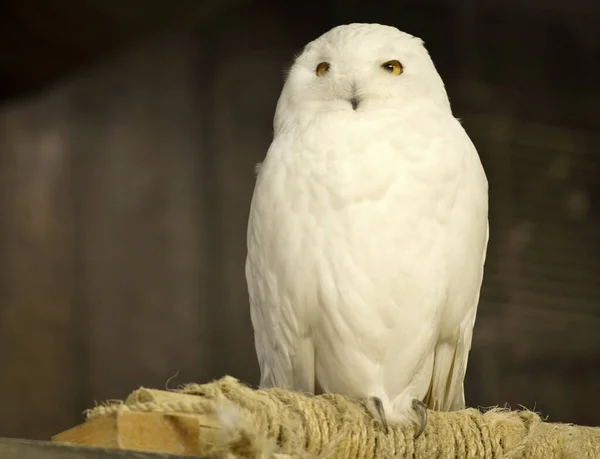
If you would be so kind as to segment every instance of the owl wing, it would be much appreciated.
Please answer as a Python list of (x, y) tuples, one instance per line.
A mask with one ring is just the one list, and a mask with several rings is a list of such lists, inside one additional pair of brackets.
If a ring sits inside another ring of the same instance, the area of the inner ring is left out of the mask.
[[(475, 295), (474, 302), (469, 315), (464, 320), (459, 332), (459, 339), (455, 349), (452, 370), (449, 377), (447, 402), (445, 406), (446, 410), (459, 410), (465, 408), (464, 384), (464, 380), (466, 372), (476, 314), (480, 296), (480, 289), (477, 289), (477, 294)], [(487, 246), (489, 239), (489, 222), (486, 229), (485, 243), (481, 263), (481, 277), (483, 277), (483, 270), (487, 252)]]
[(476, 286), (475, 294), (471, 296), (472, 300), (467, 313), (460, 325), (454, 341), (442, 340), (437, 343), (434, 353), (434, 362), (431, 386), (426, 402), (430, 409), (444, 411), (465, 409), (464, 383), (477, 309), (479, 301), (481, 280), (483, 276), (483, 267), (485, 262), (489, 237), (489, 224), (488, 222), (485, 237), (485, 242), (481, 256), (481, 268), (479, 280)]
[(249, 294), (251, 319), (254, 330), (255, 348), (261, 372), (260, 386), (265, 388), (270, 387), (278, 387), (302, 392), (313, 393), (315, 389), (314, 340), (305, 326), (307, 322), (292, 300), (290, 291), (284, 287), (290, 283), (283, 282), (285, 275), (298, 276), (297, 272), (281, 268), (276, 271), (272, 268), (276, 262), (271, 257), (277, 257), (275, 252), (264, 234), (262, 225), (269, 224), (269, 219), (262, 213), (259, 205), (255, 206), (253, 200), (248, 227), (248, 255), (246, 261), (246, 277)]
[[(250, 293), (250, 306), (251, 318), (253, 326), (256, 352), (261, 373), (260, 384), (261, 388), (276, 387), (303, 392), (314, 393), (315, 372), (314, 367), (314, 344), (311, 336), (300, 336), (291, 304), (285, 297), (277, 298), (270, 294)], [(265, 287), (252, 280), (248, 281), (250, 291), (261, 290)], [(251, 266), (247, 270), (249, 278), (256, 279)]]

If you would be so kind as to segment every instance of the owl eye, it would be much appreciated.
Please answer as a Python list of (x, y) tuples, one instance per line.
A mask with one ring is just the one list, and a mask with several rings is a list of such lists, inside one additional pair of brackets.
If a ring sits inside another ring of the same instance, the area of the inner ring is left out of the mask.
[(322, 77), (329, 71), (330, 65), (328, 62), (320, 62), (316, 68), (316, 74), (318, 77)]
[(385, 62), (381, 67), (386, 71), (391, 74), (396, 76), (401, 74), (403, 71), (403, 67), (401, 63), (397, 60), (392, 60)]

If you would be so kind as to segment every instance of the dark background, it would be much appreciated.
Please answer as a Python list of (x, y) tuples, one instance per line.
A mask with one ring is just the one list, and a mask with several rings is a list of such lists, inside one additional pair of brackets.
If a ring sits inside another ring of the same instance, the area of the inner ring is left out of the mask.
[(182, 383), (207, 381), (228, 373), (255, 385), (258, 378), (244, 275), (246, 221), (254, 180), (254, 164), (262, 159), (270, 141), (272, 118), (285, 67), (304, 44), (335, 25), (354, 21), (387, 23), (422, 37), (447, 85), (456, 116), (460, 117), (480, 152), (489, 179), (491, 234), (485, 278), (466, 384), (469, 406), (520, 405), (543, 412), (550, 420), (600, 425), (600, 252), (598, 232), (600, 225), (600, 3), (596, 0), (501, 0), (305, 1), (11, 0), (0, 2), (0, 382), (0, 436), (46, 438), (83, 420), (82, 411), (98, 401), (124, 397), (140, 385), (162, 388)]

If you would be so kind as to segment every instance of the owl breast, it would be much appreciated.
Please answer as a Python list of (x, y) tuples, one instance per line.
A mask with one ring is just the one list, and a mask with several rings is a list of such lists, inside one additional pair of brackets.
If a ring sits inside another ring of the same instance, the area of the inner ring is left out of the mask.
[[(432, 290), (427, 284), (433, 275), (444, 270), (443, 256), (444, 238), (443, 225), (459, 174), (459, 166), (451, 164), (451, 154), (443, 157), (435, 153), (437, 143), (426, 133), (414, 128), (409, 121), (394, 119), (354, 122), (337, 118), (328, 123), (313, 123), (306, 132), (296, 131), (292, 135), (276, 138), (263, 165), (255, 193), (255, 205), (258, 212), (265, 215), (265, 222), (261, 224), (262, 240), (272, 248), (268, 259), (274, 271), (289, 281), (290, 295), (306, 304), (315, 318), (319, 316), (319, 305), (363, 304), (367, 302), (380, 309), (380, 327), (372, 324), (366, 330), (353, 330), (357, 336), (375, 334), (387, 329), (394, 321), (393, 300), (409, 293), (414, 296)], [(339, 319), (339, 323), (352, 323), (354, 328), (361, 328), (364, 321), (354, 321), (351, 314)], [(368, 341), (376, 345), (378, 339)]]

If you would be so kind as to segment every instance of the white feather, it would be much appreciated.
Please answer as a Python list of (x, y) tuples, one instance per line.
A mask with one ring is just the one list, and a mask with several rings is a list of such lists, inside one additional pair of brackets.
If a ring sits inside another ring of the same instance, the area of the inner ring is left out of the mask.
[[(261, 370), (261, 385), (313, 392), (317, 384), (325, 391), (365, 398), (380, 397), (390, 421), (415, 421), (411, 399), (426, 400), (430, 408), (449, 410), (464, 407), (463, 382), (479, 296), (488, 237), (487, 180), (475, 148), (458, 121), (452, 115), (444, 85), (420, 40), (391, 27), (369, 24), (339, 26), (308, 45), (292, 67), (277, 106), (274, 139), (259, 170), (250, 211), (246, 271), (257, 354)], [(385, 72), (380, 64), (397, 58), (405, 70), (399, 77)], [(316, 76), (315, 67), (322, 61), (330, 62), (330, 71), (323, 77)], [(359, 108), (353, 111), (349, 98), (359, 96)]]

